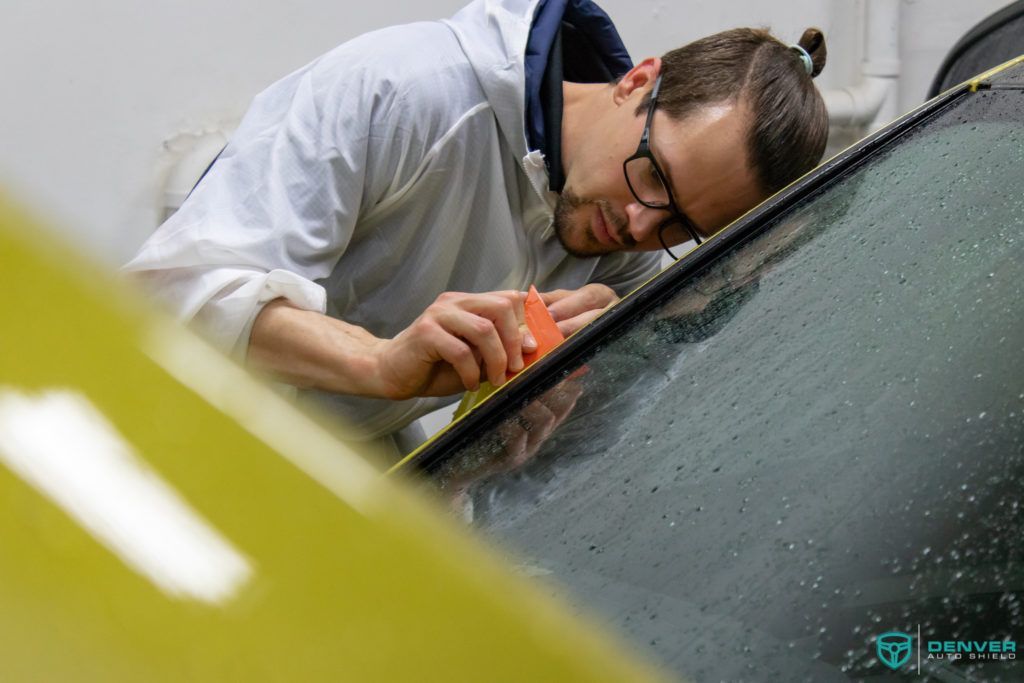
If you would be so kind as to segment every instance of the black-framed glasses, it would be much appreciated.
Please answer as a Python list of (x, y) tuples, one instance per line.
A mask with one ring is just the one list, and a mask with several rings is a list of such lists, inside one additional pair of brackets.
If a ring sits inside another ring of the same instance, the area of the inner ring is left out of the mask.
[(663, 248), (673, 259), (678, 260), (667, 243), (681, 243), (691, 240), (699, 245), (702, 241), (692, 221), (678, 208), (671, 191), (669, 182), (657, 163), (650, 148), (650, 133), (662, 77), (659, 73), (652, 91), (646, 121), (638, 147), (635, 153), (623, 162), (623, 168), (627, 184), (636, 200), (646, 207), (669, 211), (669, 216), (658, 226), (658, 238)]

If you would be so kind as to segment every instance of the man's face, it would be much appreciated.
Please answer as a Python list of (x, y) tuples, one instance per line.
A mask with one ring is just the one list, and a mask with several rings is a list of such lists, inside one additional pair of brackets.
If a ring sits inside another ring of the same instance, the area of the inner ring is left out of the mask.
[[(657, 228), (671, 215), (665, 210), (644, 207), (632, 194), (623, 173), (622, 163), (636, 151), (647, 115), (636, 116), (634, 110), (649, 87), (627, 93), (619, 104), (595, 119), (586, 139), (575, 154), (555, 210), (555, 231), (564, 248), (574, 256), (587, 257), (625, 250), (642, 251), (661, 249)], [(691, 220), (703, 238), (709, 236), (765, 198), (747, 161), (746, 132), (750, 117), (745, 107), (736, 104), (710, 105), (677, 122), (656, 108), (651, 126), (649, 146), (667, 180), (678, 208)]]

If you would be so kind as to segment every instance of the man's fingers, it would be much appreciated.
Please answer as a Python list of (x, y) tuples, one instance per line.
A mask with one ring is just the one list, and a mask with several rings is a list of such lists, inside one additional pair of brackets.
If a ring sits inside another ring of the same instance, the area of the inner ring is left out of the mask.
[(571, 318), (557, 322), (560, 331), (566, 338), (591, 322), (603, 313), (605, 309), (597, 309), (588, 311)]
[(547, 292), (539, 292), (540, 298), (546, 306), (550, 306), (556, 302), (564, 298), (573, 294), (577, 290), (558, 289), (560, 290), (554, 290)]
[(505, 371), (517, 372), (523, 369), (524, 363), (522, 358), (524, 341), (521, 331), (525, 318), (523, 302), (525, 298), (522, 293), (514, 290), (473, 296), (463, 301), (460, 306), (464, 310), (491, 321), (505, 352), (506, 364), (502, 369), (503, 377)]
[(438, 327), (430, 340), (439, 358), (453, 367), (467, 390), (474, 391), (480, 387), (480, 364), (468, 344)]
[[(553, 319), (557, 322), (569, 319), (588, 311), (605, 308), (609, 305), (618, 301), (618, 297), (612, 289), (604, 285), (593, 283), (576, 290), (558, 290), (550, 293), (550, 303), (544, 300)], [(543, 300), (545, 295), (541, 295)]]
[(455, 309), (448, 309), (438, 315), (437, 321), (444, 330), (468, 343), (470, 354), (475, 350), (480, 355), (488, 380), (493, 386), (499, 386), (504, 383), (508, 366), (508, 357), (505, 344), (501, 338), (494, 322), (485, 317)]
[(520, 333), (522, 337), (522, 351), (526, 353), (531, 353), (537, 350), (538, 344), (532, 333), (529, 329), (526, 323), (520, 324)]
[(567, 306), (563, 302), (568, 299), (571, 302), (578, 290), (569, 290), (561, 289), (548, 292), (539, 293), (542, 301), (548, 309), (553, 319), (557, 322), (561, 317), (565, 317), (561, 311)]

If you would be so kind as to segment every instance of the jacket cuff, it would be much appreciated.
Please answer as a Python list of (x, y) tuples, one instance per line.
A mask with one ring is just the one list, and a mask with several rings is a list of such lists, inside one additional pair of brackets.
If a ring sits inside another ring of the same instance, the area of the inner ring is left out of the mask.
[(276, 268), (260, 278), (259, 289), (256, 295), (256, 301), (238, 339), (238, 344), (241, 348), (235, 348), (235, 355), (244, 360), (247, 354), (250, 336), (256, 317), (265, 305), (278, 298), (284, 298), (295, 307), (324, 314), (326, 313), (326, 291), (322, 286), (292, 272)]

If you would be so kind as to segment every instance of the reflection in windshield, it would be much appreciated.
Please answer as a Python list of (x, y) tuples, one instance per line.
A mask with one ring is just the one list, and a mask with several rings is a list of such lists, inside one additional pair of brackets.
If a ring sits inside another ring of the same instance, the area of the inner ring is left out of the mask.
[[(832, 680), (891, 674), (875, 654), (875, 638), (891, 630), (943, 641), (1024, 639), (1020, 592), (1024, 585), (1023, 519), (1019, 501), (1024, 475), (1024, 323), (1018, 303), (1024, 293), (1024, 134), (1013, 118), (1019, 95), (1007, 90), (969, 97), (842, 181), (800, 205), (710, 267), (587, 358), (584, 365), (449, 459), (435, 473), (436, 485), (461, 514), (517, 551), (525, 570), (567, 587), (581, 609), (596, 613), (679, 672), (699, 680)], [(921, 669), (939, 679), (961, 676), (1008, 680), (1024, 676), (1014, 661), (953, 661), (924, 658)], [(537, 404), (551, 399), (562, 391), (561, 418), (537, 429)], [(532, 450), (515, 446), (536, 428)]]

